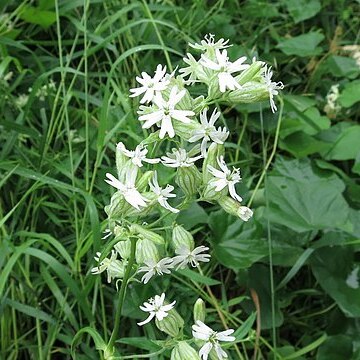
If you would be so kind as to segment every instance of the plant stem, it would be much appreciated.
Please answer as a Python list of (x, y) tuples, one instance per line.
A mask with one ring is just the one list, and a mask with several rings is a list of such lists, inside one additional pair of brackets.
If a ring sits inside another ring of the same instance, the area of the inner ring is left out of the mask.
[(126, 292), (126, 288), (129, 280), (132, 267), (134, 263), (137, 238), (133, 237), (131, 240), (131, 245), (130, 256), (125, 272), (121, 285), (119, 293), (119, 298), (116, 310), (114, 327), (107, 347), (108, 353), (112, 355), (115, 341), (119, 331), (121, 314), (124, 301)]

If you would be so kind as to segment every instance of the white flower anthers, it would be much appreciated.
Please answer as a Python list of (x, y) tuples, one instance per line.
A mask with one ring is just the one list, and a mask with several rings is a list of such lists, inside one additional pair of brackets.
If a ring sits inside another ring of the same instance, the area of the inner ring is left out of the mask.
[(263, 71), (263, 77), (265, 81), (265, 83), (268, 88), (270, 104), (272, 112), (274, 113), (278, 110), (274, 101), (274, 95), (278, 95), (278, 90), (283, 90), (284, 86), (282, 82), (273, 82), (272, 80), (273, 72), (270, 67), (268, 68), (266, 64)]
[(147, 114), (140, 115), (139, 118), (140, 121), (144, 121), (143, 128), (147, 129), (156, 124), (161, 123), (161, 127), (159, 136), (162, 140), (167, 133), (171, 139), (175, 136), (175, 131), (172, 124), (172, 119), (179, 121), (186, 124), (190, 123), (189, 116), (193, 116), (196, 114), (192, 111), (188, 110), (181, 110), (175, 109), (176, 106), (181, 100), (184, 96), (187, 90), (181, 90), (180, 93), (175, 85), (171, 90), (168, 101), (165, 101), (160, 93), (156, 94), (153, 101), (156, 106), (153, 111)]
[(121, 261), (117, 260), (117, 253), (113, 250), (112, 250), (110, 258), (106, 258), (104, 259), (100, 262), (101, 253), (97, 252), (95, 257), (94, 258), (99, 264), (91, 269), (91, 273), (94, 275), (99, 274), (105, 271), (107, 271), (107, 280), (109, 284), (113, 280), (111, 279), (118, 277), (122, 277), (124, 269), (124, 265)]
[(228, 87), (229, 90), (233, 90), (241, 88), (241, 86), (235, 79), (232, 75), (233, 73), (241, 71), (247, 69), (250, 65), (246, 64), (242, 64), (247, 60), (245, 56), (240, 58), (233, 63), (229, 61), (226, 49), (221, 52), (219, 49), (215, 49), (215, 53), (217, 62), (212, 61), (203, 54), (202, 54), (200, 62), (203, 66), (208, 68), (217, 72), (218, 79), (220, 92), (225, 92)]
[(145, 265), (139, 268), (138, 272), (145, 272), (141, 280), (144, 284), (148, 283), (148, 282), (153, 276), (158, 275), (169, 274), (172, 272), (169, 270), (173, 268), (173, 261), (170, 257), (166, 257), (157, 262), (152, 259), (148, 259), (144, 261)]
[(137, 167), (131, 167), (126, 173), (126, 179), (125, 184), (123, 183), (111, 174), (106, 172), (106, 177), (105, 181), (110, 185), (118, 189), (128, 203), (138, 210), (141, 210), (141, 207), (145, 207), (149, 200), (142, 196), (136, 188), (135, 184), (137, 173)]
[(163, 67), (159, 64), (157, 67), (153, 78), (150, 77), (146, 72), (142, 72), (142, 77), (136, 77), (136, 79), (142, 86), (136, 88), (130, 89), (131, 94), (130, 97), (135, 97), (144, 94), (143, 98), (140, 101), (140, 103), (147, 103), (153, 100), (156, 94), (166, 89), (170, 81), (164, 78), (166, 71), (166, 66)]
[(155, 294), (155, 298), (150, 298), (146, 303), (145, 301), (141, 307), (140, 305), (140, 309), (145, 312), (148, 312), (149, 314), (148, 318), (137, 324), (140, 326), (144, 325), (148, 323), (149, 323), (155, 316), (158, 321), (164, 320), (163, 319), (168, 316), (168, 312), (173, 308), (176, 302), (177, 301), (173, 301), (172, 303), (164, 305), (165, 297), (165, 293), (162, 293), (161, 296)]
[(157, 196), (157, 200), (160, 205), (166, 209), (174, 213), (178, 213), (180, 210), (174, 208), (167, 202), (168, 198), (175, 198), (177, 194), (174, 194), (170, 193), (174, 190), (173, 186), (168, 184), (165, 188), (160, 187), (158, 183), (157, 175), (156, 171), (153, 176), (152, 180), (149, 181), (149, 185), (152, 192)]
[(175, 250), (176, 255), (173, 259), (173, 265), (178, 269), (185, 268), (189, 263), (194, 267), (199, 266), (199, 262), (210, 262), (210, 254), (203, 254), (204, 252), (209, 250), (209, 248), (204, 246), (200, 246), (195, 248), (196, 249), (190, 250), (187, 246), (183, 246)]
[(216, 178), (213, 180), (211, 180), (211, 185), (216, 188), (214, 190), (218, 192), (222, 190), (226, 187), (228, 187), (229, 191), (231, 197), (241, 203), (242, 199), (236, 192), (235, 187), (236, 183), (240, 182), (241, 178), (239, 169), (233, 168), (232, 172), (229, 168), (228, 168), (224, 160), (224, 156), (221, 156), (216, 159), (221, 170), (216, 169), (210, 165), (208, 165), (208, 171)]
[(121, 142), (117, 144), (117, 150), (118, 150), (128, 157), (131, 158), (132, 163), (136, 166), (141, 167), (143, 166), (142, 162), (145, 162), (150, 164), (154, 164), (158, 163), (161, 159), (148, 159), (146, 156), (148, 152), (147, 147), (141, 144), (138, 145), (133, 151), (131, 150), (127, 150), (125, 146), (122, 142)]
[(207, 144), (210, 140), (218, 144), (223, 144), (228, 137), (229, 133), (225, 127), (216, 129), (214, 125), (220, 116), (222, 114), (215, 108), (211, 115), (210, 120), (207, 119), (207, 107), (200, 113), (200, 120), (201, 124), (200, 128), (194, 131), (191, 138), (187, 141), (191, 142), (195, 142), (202, 139), (201, 146), (201, 153), (203, 157), (206, 157)]
[(189, 43), (189, 46), (195, 49), (205, 51), (209, 49), (224, 49), (229, 47), (233, 45), (228, 45), (229, 41), (230, 40), (225, 40), (222, 38), (215, 42), (215, 35), (213, 34), (208, 34), (206, 35), (205, 35), (203, 40), (201, 40), (200, 44), (197, 43), (193, 44)]
[(195, 161), (196, 161), (203, 157), (201, 155), (194, 157), (189, 157), (189, 156), (185, 149), (181, 148), (177, 149), (173, 148), (175, 149), (172, 149), (172, 153), (167, 153), (166, 155), (168, 156), (162, 156), (161, 159), (162, 164), (168, 167), (178, 168), (179, 167), (189, 167), (193, 165), (194, 165)]
[(219, 360), (221, 360), (228, 357), (225, 351), (220, 347), (219, 341), (230, 342), (235, 340), (235, 336), (229, 336), (235, 331), (232, 329), (230, 329), (220, 332), (213, 331), (213, 330), (202, 322), (203, 321), (198, 320), (195, 325), (192, 326), (192, 333), (194, 338), (205, 341), (205, 343), (198, 352), (202, 360), (207, 360), (209, 355), (210, 351), (214, 348), (216, 354)]

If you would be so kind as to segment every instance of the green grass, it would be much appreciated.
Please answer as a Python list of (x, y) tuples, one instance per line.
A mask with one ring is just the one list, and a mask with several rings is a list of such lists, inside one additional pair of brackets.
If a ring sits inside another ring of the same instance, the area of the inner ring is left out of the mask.
[[(244, 339), (228, 350), (232, 359), (273, 359), (359, 359), (359, 292), (348, 293), (326, 283), (327, 277), (340, 286), (340, 277), (359, 266), (359, 216), (360, 201), (358, 136), (359, 102), (346, 106), (334, 117), (323, 111), (330, 85), (339, 83), (342, 91), (360, 76), (355, 61), (340, 47), (359, 43), (359, 10), (357, 1), (323, 1), (315, 16), (296, 22), (297, 13), (286, 2), (236, 1), (57, 1), (43, 0), (36, 3), (13, 1), (0, 5), (0, 14), (7, 14), (14, 27), (8, 28), (5, 20), (0, 23), (0, 359), (71, 359), (71, 342), (82, 328), (81, 344), (74, 349), (77, 359), (99, 359), (96, 347), (102, 344), (91, 329), (96, 329), (107, 343), (111, 335), (118, 295), (114, 286), (106, 284), (103, 277), (90, 275), (94, 253), (102, 249), (101, 231), (106, 228), (106, 215), (102, 209), (110, 201), (111, 191), (103, 180), (106, 172), (113, 170), (115, 144), (121, 140), (132, 149), (146, 134), (137, 121), (137, 103), (128, 97), (128, 89), (135, 86), (135, 76), (142, 71), (152, 72), (158, 63), (166, 64), (170, 70), (180, 64), (182, 57), (189, 49), (187, 43), (197, 41), (210, 32), (237, 44), (230, 49), (231, 56), (255, 56), (273, 65), (277, 79), (287, 85), (277, 113), (272, 116), (267, 103), (223, 108), (224, 120), (232, 134), (226, 144), (230, 162), (242, 169), (242, 191), (258, 214), (252, 223), (238, 228), (237, 244), (243, 244), (240, 261), (227, 246), (229, 239), (216, 237), (216, 225), (224, 215), (217, 207), (205, 206), (207, 219), (197, 219), (191, 230), (198, 241), (212, 244), (214, 261), (203, 268), (205, 279), (179, 273), (161, 279), (149, 287), (133, 284), (127, 293), (117, 346), (125, 357), (133, 360), (133, 354), (158, 353), (158, 346), (147, 339), (165, 339), (155, 328), (142, 329), (136, 326), (139, 316), (137, 308), (149, 294), (165, 291), (179, 303), (178, 311), (189, 325), (192, 320), (191, 308), (198, 296), (206, 300), (209, 319), (220, 327), (244, 328)], [(283, 44), (286, 39), (317, 31), (325, 35), (310, 55), (302, 56), (301, 44)], [(321, 219), (315, 208), (332, 194), (336, 195), (332, 202), (339, 207), (329, 209)], [(256, 335), (257, 324), (252, 314), (256, 309), (249, 289), (254, 289), (260, 300), (259, 339)], [(264, 252), (256, 259), (246, 255), (254, 249), (248, 239), (264, 243)], [(281, 196), (283, 188), (277, 183), (279, 176), (294, 188), (293, 197)], [(35, 94), (51, 80), (57, 85), (41, 100)], [(341, 254), (342, 262), (333, 268), (320, 265), (336, 261), (327, 250)], [(20, 108), (15, 102), (22, 93), (30, 96), (25, 106)], [(348, 214), (342, 224), (336, 223), (337, 211)], [(319, 197), (306, 186), (317, 181)], [(197, 207), (183, 217), (201, 216)], [(167, 359), (166, 350), (150, 359)], [(28, 6), (36, 6), (38, 12), (34, 17)], [(285, 211), (285, 199), (295, 210)], [(7, 82), (3, 77), (11, 71), (14, 75)], [(326, 181), (330, 191), (321, 196)], [(338, 134), (347, 134), (343, 146)], [(335, 150), (328, 147), (334, 143), (341, 143)], [(302, 190), (298, 197), (296, 185)]]

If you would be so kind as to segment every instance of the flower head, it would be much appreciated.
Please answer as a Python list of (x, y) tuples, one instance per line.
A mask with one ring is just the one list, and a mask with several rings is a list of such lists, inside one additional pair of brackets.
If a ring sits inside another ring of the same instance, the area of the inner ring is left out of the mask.
[(158, 321), (164, 320), (163, 319), (168, 316), (168, 312), (173, 308), (176, 302), (177, 301), (173, 301), (172, 303), (164, 305), (165, 297), (165, 293), (162, 293), (161, 296), (157, 295), (156, 294), (154, 298), (150, 298), (146, 303), (145, 301), (141, 307), (140, 305), (140, 309), (145, 312), (148, 312), (149, 314), (148, 318), (137, 324), (140, 326), (150, 322), (155, 316)]
[(150, 77), (146, 72), (142, 72), (142, 77), (136, 77), (136, 80), (142, 85), (137, 88), (130, 89), (131, 94), (130, 97), (135, 97), (144, 94), (143, 98), (140, 101), (140, 103), (147, 103), (153, 100), (154, 96), (158, 93), (166, 89), (169, 83), (169, 81), (164, 78), (166, 71), (166, 66), (162, 67), (162, 65), (158, 65), (153, 78)]
[(205, 343), (198, 352), (202, 360), (207, 360), (210, 352), (214, 347), (214, 349), (219, 360), (221, 360), (228, 357), (225, 351), (220, 347), (219, 341), (230, 342), (235, 340), (235, 336), (230, 336), (234, 331), (233, 329), (229, 329), (221, 332), (216, 332), (199, 320), (192, 326), (192, 333), (194, 338), (205, 341)]
[(122, 152), (125, 156), (129, 157), (134, 165), (141, 167), (143, 166), (142, 162), (146, 162), (151, 164), (155, 164), (159, 162), (161, 160), (159, 159), (150, 159), (146, 158), (146, 156), (148, 152), (147, 147), (142, 144), (139, 144), (133, 151), (129, 150), (126, 149), (125, 145), (121, 142), (117, 144), (117, 149)]
[(179, 72), (181, 73), (180, 77), (184, 78), (188, 76), (188, 80), (185, 81), (185, 84), (190, 85), (194, 84), (199, 78), (204, 78), (207, 76), (206, 75), (201, 64), (197, 61), (195, 59), (190, 53), (187, 53), (187, 57), (184, 57), (183, 60), (188, 66), (180, 69)]
[(172, 272), (169, 270), (173, 268), (173, 261), (170, 257), (166, 257), (157, 262), (152, 259), (148, 259), (144, 261), (145, 265), (139, 268), (138, 272), (145, 272), (141, 280), (145, 285), (153, 276), (158, 275), (169, 274)]
[(228, 45), (229, 40), (225, 40), (222, 38), (215, 42), (215, 35), (210, 33), (205, 35), (203, 40), (201, 40), (200, 44), (197, 43), (193, 44), (189, 43), (189, 46), (195, 49), (205, 51), (209, 49), (224, 49), (229, 47), (233, 45)]
[(268, 68), (266, 64), (263, 71), (263, 77), (265, 81), (265, 83), (268, 88), (271, 109), (274, 114), (277, 110), (277, 108), (274, 101), (274, 95), (278, 95), (278, 90), (283, 90), (284, 86), (282, 82), (273, 82), (272, 80), (273, 72), (270, 67)]
[(219, 144), (223, 144), (228, 137), (229, 133), (225, 127), (216, 129), (214, 125), (220, 116), (221, 113), (216, 110), (215, 108), (211, 115), (210, 120), (207, 119), (207, 107), (200, 113), (200, 120), (201, 124), (200, 128), (194, 131), (192, 135), (188, 141), (191, 142), (195, 142), (202, 139), (201, 148), (201, 153), (203, 157), (206, 157), (207, 144), (210, 140)]
[(201, 254), (204, 252), (209, 250), (209, 248), (204, 246), (200, 246), (195, 248), (196, 249), (190, 250), (187, 246), (183, 246), (179, 248), (174, 252), (178, 255), (173, 258), (173, 265), (178, 267), (177, 268), (177, 269), (181, 268), (185, 268), (188, 264), (190, 264), (194, 267), (195, 267), (199, 266), (199, 262), (209, 262), (211, 256), (208, 254)]
[(183, 167), (189, 167), (195, 164), (193, 163), (202, 157), (203, 156), (189, 157), (189, 155), (185, 149), (181, 148), (177, 149), (173, 148), (175, 149), (172, 149), (172, 153), (167, 153), (166, 155), (168, 156), (162, 156), (161, 159), (162, 164), (168, 167), (174, 167), (172, 168)]
[(215, 187), (215, 191), (218, 192), (222, 190), (226, 187), (228, 187), (231, 197), (236, 200), (240, 202), (242, 201), (242, 198), (236, 193), (235, 186), (236, 183), (240, 182), (241, 178), (239, 169), (233, 168), (232, 172), (229, 168), (228, 168), (224, 160), (224, 156), (221, 156), (216, 159), (221, 170), (216, 169), (210, 165), (208, 165), (208, 171), (216, 178), (213, 180), (211, 180), (211, 186)]
[(171, 139), (175, 136), (175, 131), (172, 124), (172, 119), (179, 121), (186, 124), (190, 122), (189, 116), (196, 115), (193, 111), (184, 110), (180, 110), (175, 108), (184, 96), (187, 90), (181, 90), (180, 93), (175, 85), (171, 90), (168, 101), (165, 101), (160, 93), (157, 93), (153, 100), (156, 106), (152, 112), (145, 114), (139, 115), (139, 120), (144, 122), (142, 127), (147, 129), (156, 124), (161, 123), (161, 127), (159, 136), (162, 140), (167, 133)]
[(135, 184), (137, 173), (137, 167), (131, 167), (126, 173), (126, 180), (123, 184), (119, 179), (115, 178), (112, 174), (106, 172), (106, 177), (105, 181), (110, 185), (118, 189), (124, 197), (127, 202), (138, 210), (140, 210), (140, 207), (145, 207), (147, 202), (149, 200), (142, 196), (136, 188)]
[(161, 206), (170, 211), (174, 213), (178, 213), (179, 211), (180, 210), (174, 208), (168, 204), (168, 198), (175, 198), (176, 196), (177, 195), (170, 193), (174, 190), (173, 186), (168, 184), (165, 188), (160, 187), (158, 183), (157, 174), (157, 172), (155, 172), (153, 177), (149, 184), (151, 191), (157, 196), (157, 200)]
[(100, 262), (101, 253), (97, 252), (95, 257), (94, 258), (99, 264), (91, 269), (91, 272), (93, 275), (103, 273), (101, 272), (107, 271), (107, 280), (109, 284), (113, 278), (119, 277), (121, 278), (124, 274), (124, 263), (119, 260), (117, 260), (117, 253), (113, 250), (112, 250), (110, 258), (106, 258), (104, 259)]
[(200, 61), (201, 64), (206, 67), (217, 72), (218, 80), (219, 84), (219, 88), (221, 92), (225, 92), (228, 87), (229, 90), (233, 90), (241, 88), (241, 86), (235, 79), (231, 74), (237, 72), (247, 69), (250, 65), (242, 63), (246, 60), (245, 56), (240, 58), (233, 63), (229, 61), (226, 49), (221, 52), (219, 49), (215, 49), (215, 53), (217, 62), (212, 61), (203, 54)]

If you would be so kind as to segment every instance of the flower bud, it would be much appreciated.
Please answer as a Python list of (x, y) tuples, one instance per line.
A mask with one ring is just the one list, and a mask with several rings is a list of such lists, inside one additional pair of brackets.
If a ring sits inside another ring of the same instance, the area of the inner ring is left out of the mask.
[(203, 322), (205, 321), (206, 313), (205, 302), (200, 298), (198, 298), (194, 305), (193, 313), (194, 321), (195, 323), (198, 319), (199, 320)]
[(227, 98), (228, 102), (232, 104), (241, 103), (252, 103), (261, 101), (265, 100), (269, 98), (269, 91), (267, 85), (263, 83), (255, 82), (250, 81), (245, 84), (239, 89), (230, 92)]
[(248, 82), (260, 76), (261, 70), (263, 66), (264, 63), (260, 61), (256, 61), (250, 65), (250, 67), (245, 70), (235, 77), (236, 81), (241, 85), (243, 85)]
[(191, 252), (194, 249), (195, 245), (193, 237), (191, 233), (184, 229), (184, 227), (180, 225), (176, 225), (173, 229), (172, 236), (172, 244), (175, 250), (176, 249), (186, 246)]
[(136, 245), (136, 251), (135, 255), (137, 264), (141, 264), (144, 263), (147, 259), (151, 259), (157, 262), (161, 259), (160, 258), (159, 252), (155, 244), (151, 241), (147, 239), (143, 239), (139, 238)]
[(124, 240), (120, 241), (114, 245), (115, 250), (116, 250), (123, 259), (127, 259), (130, 257), (131, 247), (131, 240), (129, 239)]
[(220, 191), (215, 191), (215, 187), (210, 181), (207, 186), (205, 188), (202, 195), (203, 199), (206, 201), (212, 202), (220, 199), (221, 198), (226, 195), (226, 189), (224, 189)]
[(116, 191), (112, 196), (110, 202), (111, 203), (103, 208), (110, 219), (116, 219), (122, 217), (125, 211), (129, 209), (129, 205), (125, 200), (123, 196), (120, 192)]
[(245, 206), (240, 206), (238, 210), (237, 214), (243, 221), (247, 222), (253, 215), (253, 211), (249, 208)]
[(127, 238), (128, 232), (126, 228), (122, 226), (116, 225), (115, 226), (113, 230), (113, 234), (114, 233), (116, 239), (120, 240), (124, 240), (124, 238)]
[(196, 114), (200, 113), (200, 112), (206, 105), (205, 99), (203, 95), (201, 95), (194, 99), (193, 98), (192, 108), (192, 112), (193, 110)]
[(216, 76), (212, 76), (208, 85), (208, 97), (211, 99), (220, 99), (223, 95), (222, 91), (221, 93), (220, 91), (218, 77)]
[(201, 186), (202, 178), (201, 174), (195, 165), (188, 167), (179, 167), (177, 170), (175, 181), (183, 191), (187, 197), (191, 197), (196, 194)]
[(177, 344), (173, 349), (171, 353), (171, 357), (170, 360), (200, 360), (200, 358), (197, 351), (193, 348), (185, 341), (181, 341), (177, 343)]
[(207, 157), (204, 159), (203, 164), (202, 170), (203, 178), (203, 182), (204, 184), (208, 184), (211, 179), (213, 179), (213, 175), (209, 172), (208, 168), (208, 164), (216, 168), (218, 167), (218, 164), (217, 159), (220, 155), (224, 155), (224, 145), (221, 145), (216, 143), (212, 143), (208, 149)]
[(253, 211), (249, 208), (245, 206), (242, 206), (240, 203), (233, 199), (227, 196), (222, 196), (218, 201), (219, 205), (228, 213), (232, 215), (237, 216), (244, 221), (248, 221), (253, 215)]
[(168, 312), (168, 314), (165, 318), (160, 321), (156, 318), (155, 323), (156, 325), (159, 330), (164, 332), (172, 337), (177, 337), (182, 329), (184, 325), (184, 321), (177, 311), (173, 309)]
[[(123, 170), (127, 163), (128, 164), (129, 162), (129, 158), (126, 156), (124, 154), (121, 150), (121, 146), (117, 146), (116, 151), (116, 166), (119, 180), (123, 182), (125, 179), (125, 177), (123, 177)], [(121, 145), (121, 143), (118, 144)]]
[(156, 244), (160, 245), (164, 245), (166, 243), (165, 242), (164, 238), (160, 235), (150, 230), (146, 229), (140, 225), (136, 224), (132, 224), (130, 228), (130, 231), (134, 234), (139, 234), (143, 236), (145, 238), (149, 240), (150, 240)]
[(187, 141), (191, 137), (195, 130), (197, 130), (200, 128), (200, 124), (196, 121), (195, 120), (191, 120), (190, 122), (185, 124), (185, 123), (178, 121), (174, 122), (173, 125), (176, 135), (180, 136), (183, 139)]

